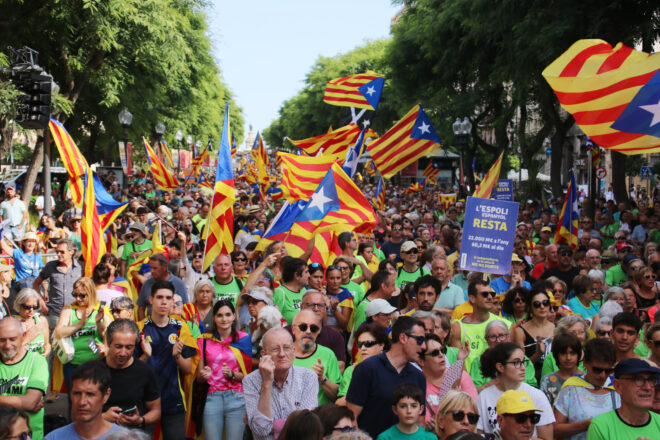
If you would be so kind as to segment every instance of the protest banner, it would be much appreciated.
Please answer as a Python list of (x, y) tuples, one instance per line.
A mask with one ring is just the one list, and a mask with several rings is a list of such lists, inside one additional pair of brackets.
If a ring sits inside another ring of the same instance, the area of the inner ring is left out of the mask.
[(498, 184), (493, 193), (493, 199), (497, 200), (512, 201), (514, 200), (513, 195), (513, 181), (510, 179), (499, 179)]

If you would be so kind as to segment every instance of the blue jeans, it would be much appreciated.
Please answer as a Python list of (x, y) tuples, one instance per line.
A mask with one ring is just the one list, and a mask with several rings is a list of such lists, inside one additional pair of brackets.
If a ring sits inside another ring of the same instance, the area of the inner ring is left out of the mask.
[(245, 411), (245, 403), (243, 394), (232, 390), (225, 391), (216, 391), (208, 394), (203, 416), (203, 423), (205, 440), (222, 440), (223, 426), (226, 431), (225, 439), (242, 439), (245, 426), (243, 419)]

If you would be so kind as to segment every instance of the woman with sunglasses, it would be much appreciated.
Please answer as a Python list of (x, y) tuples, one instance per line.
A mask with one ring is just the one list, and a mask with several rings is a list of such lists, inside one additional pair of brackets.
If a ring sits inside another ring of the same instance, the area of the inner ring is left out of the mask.
[[(353, 297), (346, 287), (342, 287), (343, 276), (343, 272), (349, 272), (346, 270), (342, 270), (342, 265), (329, 265), (326, 271), (326, 294), (329, 301), (329, 306), (327, 312), (327, 325), (336, 330), (341, 332), (350, 330), (348, 328), (349, 322), (354, 311)], [(344, 261), (343, 265), (347, 265)]]
[(389, 350), (391, 346), (391, 341), (387, 333), (386, 328), (376, 323), (364, 323), (356, 330), (354, 338), (358, 352), (355, 363), (346, 367), (343, 374), (338, 390), (336, 403), (340, 405), (345, 405), (346, 401), (346, 396), (352, 377), (355, 365), (360, 362), (371, 357), (378, 355), (385, 351)]
[(32, 433), (29, 422), (29, 416), (26, 412), (7, 405), (0, 405), (0, 440), (32, 440)]
[(249, 273), (247, 266), (247, 254), (241, 250), (236, 251), (232, 252), (231, 256), (233, 268), (233, 273), (234, 277), (240, 280), (243, 285), (246, 283)]
[(637, 307), (640, 311), (644, 311), (656, 305), (656, 299), (658, 295), (658, 287), (656, 284), (656, 276), (652, 268), (644, 266), (633, 273), (633, 280), (637, 286), (636, 299)]
[(512, 335), (512, 341), (523, 347), (525, 354), (533, 364), (536, 371), (536, 378), (538, 382), (541, 377), (541, 372), (543, 363), (549, 343), (552, 340), (555, 324), (549, 321), (549, 317), (551, 304), (549, 294), (544, 291), (533, 290), (526, 296), (528, 311), (527, 320), (513, 330)]
[(502, 317), (507, 321), (513, 325), (517, 324), (525, 318), (528, 312), (526, 297), (528, 290), (522, 287), (518, 287), (508, 290), (502, 303)]
[(99, 303), (93, 280), (84, 276), (73, 283), (73, 303), (64, 307), (61, 312), (58, 322), (53, 333), (53, 339), (71, 337), (74, 348), (74, 355), (71, 361), (63, 365), (64, 378), (67, 386), (67, 390), (71, 390), (71, 376), (77, 367), (88, 361), (98, 359), (101, 352), (105, 350), (103, 339), (106, 327), (112, 320), (112, 316), (108, 313), (108, 309)]
[(578, 314), (591, 323), (593, 317), (599, 313), (600, 308), (596, 300), (599, 293), (598, 285), (592, 279), (585, 275), (577, 275), (573, 281), (573, 288), (575, 296), (568, 301), (567, 306), (576, 314)]
[(581, 376), (573, 376), (567, 379), (554, 402), (554, 413), (556, 420), (554, 431), (555, 437), (567, 440), (585, 440), (587, 436), (587, 430), (593, 417), (620, 407), (620, 397), (610, 386), (610, 377), (613, 373), (616, 356), (614, 347), (610, 341), (597, 338), (586, 343), (584, 350), (584, 369), (586, 373)]
[(237, 330), (237, 317), (232, 301), (225, 299), (215, 303), (212, 312), (212, 323), (209, 329), (197, 339), (200, 357), (195, 376), (198, 383), (208, 382), (209, 388), (203, 415), (203, 422), (205, 438), (211, 440), (219, 440), (223, 438), (223, 430), (227, 439), (242, 439), (244, 428), (243, 418), (245, 411), (242, 380), (252, 369), (252, 344), (249, 335)]
[(465, 431), (470, 432), (476, 432), (476, 425), (480, 418), (475, 400), (468, 394), (462, 391), (454, 390), (449, 390), (443, 398), (437, 408), (435, 418), (435, 432), (439, 440), (444, 440), (456, 433)]
[(546, 395), (551, 404), (554, 402), (564, 382), (574, 375), (582, 373), (578, 367), (582, 354), (582, 345), (580, 340), (572, 334), (568, 333), (557, 336), (553, 341), (551, 354), (554, 358), (559, 368), (557, 371), (543, 377), (540, 383), (540, 388)]
[(481, 416), (477, 426), (479, 434), (491, 434), (498, 428), (496, 406), (497, 400), (506, 390), (523, 390), (532, 398), (534, 405), (542, 411), (541, 419), (536, 428), (535, 436), (547, 440), (552, 440), (552, 424), (555, 420), (548, 400), (544, 393), (538, 389), (524, 383), (525, 369), (528, 362), (521, 347), (515, 343), (505, 342), (485, 351), (481, 358), (481, 370), (484, 377), (495, 379), (494, 383), (480, 392), (477, 399), (477, 406)]
[(48, 321), (38, 313), (40, 308), (39, 304), (40, 296), (34, 289), (28, 288), (24, 288), (18, 294), (13, 305), (15, 311), (17, 312), (22, 323), (24, 333), (23, 338), (23, 343), (28, 351), (35, 351), (47, 358), (51, 350)]

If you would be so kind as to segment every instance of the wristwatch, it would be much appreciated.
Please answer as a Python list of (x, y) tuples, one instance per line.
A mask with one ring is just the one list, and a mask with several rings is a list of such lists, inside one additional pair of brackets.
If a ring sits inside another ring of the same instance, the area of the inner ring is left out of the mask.
[(235, 375), (233, 369), (231, 372), (231, 380), (235, 380)]
[(324, 385), (328, 380), (327, 376), (324, 376), (323, 380), (321, 381), (320, 385)]

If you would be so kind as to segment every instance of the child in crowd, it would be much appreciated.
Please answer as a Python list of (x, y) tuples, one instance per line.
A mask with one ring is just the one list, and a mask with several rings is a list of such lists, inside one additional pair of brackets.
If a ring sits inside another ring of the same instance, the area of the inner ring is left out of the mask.
[(392, 426), (377, 437), (377, 440), (399, 440), (406, 439), (415, 440), (436, 439), (435, 435), (423, 429), (417, 422), (424, 413), (425, 405), (425, 399), (424, 392), (416, 385), (412, 383), (401, 383), (395, 389), (393, 393), (393, 403), (392, 410), (397, 415), (399, 420), (397, 424)]

